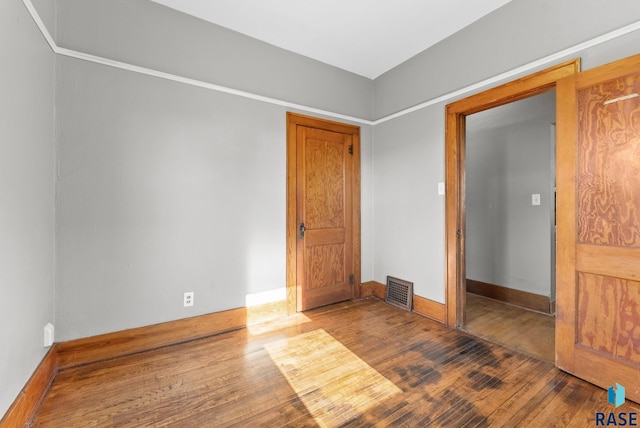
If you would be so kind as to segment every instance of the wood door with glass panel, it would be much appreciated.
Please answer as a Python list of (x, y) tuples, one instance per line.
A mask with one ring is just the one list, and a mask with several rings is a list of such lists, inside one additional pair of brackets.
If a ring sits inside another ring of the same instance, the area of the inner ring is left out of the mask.
[(556, 362), (559, 368), (605, 388), (618, 384), (625, 386), (627, 398), (640, 403), (640, 54), (633, 57), (587, 71), (559, 81), (557, 87), (558, 107), (558, 166), (558, 219)]

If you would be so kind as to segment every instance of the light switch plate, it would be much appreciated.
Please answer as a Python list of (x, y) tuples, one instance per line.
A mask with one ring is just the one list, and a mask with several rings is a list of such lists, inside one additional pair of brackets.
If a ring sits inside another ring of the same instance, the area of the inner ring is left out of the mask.
[(532, 194), (532, 204), (533, 206), (537, 206), (541, 205), (541, 201), (540, 196), (542, 195), (538, 194)]
[(438, 195), (445, 195), (445, 183), (443, 182), (439, 182), (438, 185)]

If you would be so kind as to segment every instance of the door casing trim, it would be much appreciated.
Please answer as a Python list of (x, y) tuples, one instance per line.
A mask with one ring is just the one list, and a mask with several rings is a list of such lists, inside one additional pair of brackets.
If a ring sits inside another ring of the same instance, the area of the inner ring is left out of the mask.
[(352, 219), (353, 241), (352, 253), (354, 282), (353, 297), (358, 299), (361, 295), (361, 200), (360, 177), (360, 127), (353, 125), (287, 112), (287, 149), (286, 220), (286, 305), (288, 314), (297, 313), (297, 241), (298, 237), (296, 216), (297, 210), (297, 146), (296, 129), (298, 125), (338, 132), (352, 135), (353, 150), (352, 187)]
[[(465, 292), (465, 223), (466, 217), (465, 194), (465, 153), (466, 149), (465, 122), (466, 116), (546, 92), (555, 88), (557, 80), (580, 73), (580, 57), (556, 65), (513, 81), (465, 98), (447, 105), (446, 110), (445, 139), (445, 175), (446, 185), (445, 210), (446, 298), (446, 324), (453, 327), (464, 326), (466, 302)], [(556, 171), (561, 166), (556, 164)], [(559, 102), (556, 96), (556, 107)]]

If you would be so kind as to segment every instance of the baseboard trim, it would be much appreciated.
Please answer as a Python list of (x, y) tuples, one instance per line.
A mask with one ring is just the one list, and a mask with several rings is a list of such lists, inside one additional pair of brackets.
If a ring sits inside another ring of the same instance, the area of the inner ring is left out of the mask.
[(386, 298), (386, 285), (383, 284), (376, 281), (370, 281), (362, 283), (362, 298), (367, 297), (374, 296), (383, 300)]
[(28, 381), (0, 421), (0, 427), (24, 427), (32, 418), (36, 409), (39, 407), (40, 403), (49, 389), (54, 379), (57, 372), (57, 346), (55, 343), (45, 355)]
[(0, 427), (22, 427), (29, 423), (51, 385), (59, 370), (147, 351), (177, 344), (247, 327), (286, 316), (286, 301), (234, 309), (136, 328), (54, 344), (37, 367), (29, 380), (0, 421)]
[(441, 323), (444, 324), (446, 321), (446, 306), (443, 304), (414, 294), (413, 299), (413, 311), (419, 314)]
[(247, 311), (245, 307), (239, 308), (136, 328), (59, 343), (58, 348), (58, 368), (63, 369), (71, 367), (124, 356), (172, 345), (213, 335), (245, 327), (247, 323)]
[(469, 279), (466, 279), (466, 291), (475, 294), (501, 301), (517, 306), (536, 311), (548, 314), (552, 313), (552, 303), (549, 297), (497, 285)]
[[(446, 306), (443, 304), (414, 294), (412, 303), (413, 311), (418, 314), (444, 324), (446, 320)], [(367, 297), (374, 296), (383, 300), (386, 298), (386, 285), (376, 281), (370, 281), (362, 284), (362, 298)]]

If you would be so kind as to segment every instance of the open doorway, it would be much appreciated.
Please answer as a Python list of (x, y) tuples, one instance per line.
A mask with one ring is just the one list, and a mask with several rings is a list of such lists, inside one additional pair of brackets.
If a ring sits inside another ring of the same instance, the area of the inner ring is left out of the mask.
[[(533, 74), (471, 96), (447, 105), (446, 118), (445, 154), (446, 160), (446, 260), (447, 264), (446, 285), (446, 323), (453, 327), (461, 327), (465, 325), (466, 313), (466, 212), (465, 189), (467, 184), (466, 175), (466, 119), (470, 115), (521, 100), (553, 90), (561, 79), (577, 74), (580, 69), (580, 59), (575, 59), (551, 67)], [(562, 163), (567, 161), (558, 159), (556, 163), (556, 171), (562, 170)], [(556, 101), (556, 108), (558, 108), (560, 97)]]
[(554, 362), (555, 253), (555, 89), (538, 95), (470, 115), (466, 119), (465, 199), (466, 209), (465, 239), (466, 269), (466, 301), (464, 329), (475, 335), (551, 362)]

